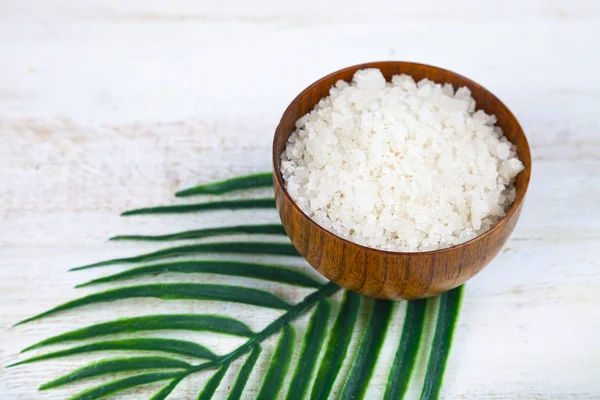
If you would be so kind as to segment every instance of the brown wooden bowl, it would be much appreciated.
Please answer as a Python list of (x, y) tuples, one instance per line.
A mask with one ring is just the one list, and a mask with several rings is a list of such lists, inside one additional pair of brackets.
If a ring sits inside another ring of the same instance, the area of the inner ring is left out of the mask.
[[(530, 149), (524, 133), (516, 118), (502, 102), (482, 86), (462, 76), (447, 70), (427, 65), (405, 62), (373, 62), (346, 68), (333, 73), (315, 82), (299, 94), (286, 109), (275, 132), (273, 147), (273, 161), (275, 174), (274, 187), (277, 208), (284, 227), (293, 244), (304, 258), (316, 269), (330, 280), (345, 288), (368, 296), (389, 299), (412, 299), (433, 296), (459, 286), (482, 269), (496, 256), (511, 234), (519, 217), (530, 178), (531, 168)], [(410, 74), (416, 81), (426, 78), (439, 83), (452, 83), (455, 88), (466, 86), (470, 89), (478, 109), (483, 109), (486, 113), (496, 115), (498, 123), (509, 140), (517, 146), (517, 153), (526, 168), (516, 177), (516, 199), (507, 214), (489, 230), (473, 239), (456, 246), (434, 251), (408, 253), (385, 251), (363, 246), (341, 238), (323, 228), (309, 218), (295, 203), (286, 190), (280, 170), (281, 155), (298, 119), (313, 109), (321, 98), (328, 95), (329, 90), (339, 79), (349, 81), (356, 71), (364, 68), (379, 68), (388, 81), (394, 74)]]

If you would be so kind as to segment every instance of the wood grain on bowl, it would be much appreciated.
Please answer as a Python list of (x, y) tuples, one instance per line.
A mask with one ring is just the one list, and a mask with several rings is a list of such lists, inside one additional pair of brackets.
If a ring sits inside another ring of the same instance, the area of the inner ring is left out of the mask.
[[(389, 299), (411, 299), (428, 297), (447, 291), (460, 285), (484, 268), (498, 253), (510, 236), (518, 220), (530, 178), (531, 168), (531, 157), (526, 137), (516, 118), (504, 104), (490, 92), (475, 82), (450, 71), (427, 65), (405, 62), (373, 62), (349, 67), (331, 74), (312, 84), (295, 98), (284, 113), (275, 133), (273, 145), (274, 185), (277, 208), (284, 227), (293, 244), (312, 266), (329, 279), (346, 288), (368, 296)], [(506, 137), (517, 146), (517, 155), (526, 168), (516, 177), (516, 199), (506, 215), (488, 231), (465, 243), (441, 250), (414, 253), (392, 252), (365, 247), (341, 238), (321, 227), (304, 214), (287, 193), (280, 171), (281, 155), (298, 119), (313, 109), (321, 98), (327, 96), (332, 85), (340, 79), (349, 81), (356, 71), (365, 68), (379, 68), (388, 81), (395, 74), (410, 74), (416, 81), (426, 78), (439, 83), (451, 83), (455, 88), (465, 86), (470, 89), (479, 109), (497, 116), (497, 125), (502, 128)]]

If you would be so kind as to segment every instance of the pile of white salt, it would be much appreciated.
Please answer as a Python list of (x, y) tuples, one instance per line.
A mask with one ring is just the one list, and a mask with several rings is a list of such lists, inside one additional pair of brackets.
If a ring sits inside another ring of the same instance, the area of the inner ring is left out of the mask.
[(424, 251), (444, 248), (464, 242), (487, 230), (502, 217), (515, 199), (514, 178), (524, 167), (515, 154), (515, 146), (504, 137), (501, 129), (495, 125), (496, 117), (477, 110), (468, 88), (455, 89), (449, 84), (441, 85), (428, 80), (416, 82), (408, 75), (396, 75), (388, 83), (378, 69), (367, 69), (356, 72), (351, 83), (339, 81), (311, 112), (299, 119), (282, 155), (281, 170), (289, 195), (309, 217), (326, 229), (348, 240), (374, 248), (396, 251)]

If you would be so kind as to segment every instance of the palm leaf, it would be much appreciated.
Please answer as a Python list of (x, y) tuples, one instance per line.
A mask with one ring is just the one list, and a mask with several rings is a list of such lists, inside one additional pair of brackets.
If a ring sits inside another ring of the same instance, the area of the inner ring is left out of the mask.
[(181, 374), (170, 381), (170, 383), (165, 386), (160, 390), (153, 396), (152, 396), (151, 400), (165, 400), (178, 385), (187, 375), (183, 374)]
[[(133, 298), (150, 297), (167, 300), (175, 299), (212, 300), (229, 303), (238, 303), (283, 310), (283, 314), (255, 333), (244, 323), (226, 316), (198, 314), (151, 315), (110, 321), (59, 334), (28, 347), (26, 351), (50, 345), (102, 338), (118, 334), (134, 335), (130, 337), (97, 341), (35, 356), (16, 363), (11, 366), (45, 360), (103, 351), (127, 351), (133, 357), (105, 358), (42, 385), (40, 389), (48, 389), (100, 375), (137, 371), (136, 375), (119, 378), (76, 394), (72, 399), (96, 399), (156, 382), (166, 382), (153, 396), (153, 400), (165, 400), (185, 378), (212, 369), (212, 374), (199, 395), (199, 399), (212, 399), (234, 360), (246, 358), (229, 390), (228, 400), (239, 400), (255, 370), (264, 340), (279, 333), (279, 339), (265, 374), (256, 378), (262, 383), (257, 399), (274, 399), (282, 392), (288, 373), (292, 372), (286, 397), (290, 400), (301, 399), (310, 394), (310, 399), (345, 398), (364, 398), (384, 342), (388, 339), (387, 326), (396, 322), (391, 319), (394, 302), (376, 300), (361, 338), (356, 323), (359, 312), (370, 311), (358, 294), (345, 291), (341, 304), (332, 316), (331, 298), (340, 288), (333, 283), (322, 284), (302, 272), (287, 266), (227, 260), (197, 260), (192, 261), (173, 261), (139, 266), (81, 284), (80, 287), (106, 283), (117, 284), (116, 288), (81, 297), (25, 320), (19, 324), (83, 306)], [(168, 248), (131, 257), (114, 259), (75, 268), (80, 269), (116, 264), (142, 263), (156, 260), (213, 253), (220, 254), (254, 254), (284, 256), (300, 256), (290, 243), (255, 241), (225, 241), (214, 243), (198, 243)], [(407, 302), (400, 339), (389, 372), (383, 399), (402, 399), (409, 384), (424, 329), (425, 300)], [(421, 400), (435, 399), (439, 394), (460, 307), (461, 288), (441, 295), (426, 374), (421, 393)], [(195, 283), (161, 283), (118, 287), (124, 281), (131, 281), (143, 276), (159, 276), (164, 273), (185, 274), (215, 274), (240, 277), (313, 289), (299, 303), (291, 304), (270, 292), (250, 287)], [(136, 235), (115, 236), (112, 240), (175, 241), (239, 234), (280, 235), (285, 233), (280, 224), (215, 227), (154, 236)], [(227, 354), (218, 355), (199, 343), (179, 339), (134, 337), (140, 331), (200, 331), (239, 336), (246, 341)], [(132, 210), (123, 214), (181, 213), (227, 209), (274, 208), (274, 199), (226, 199), (220, 201), (155, 207)], [(179, 197), (203, 194), (219, 195), (235, 191), (272, 185), (272, 173), (264, 173), (235, 178), (195, 187), (179, 192)], [(295, 369), (290, 369), (294, 354), (295, 322), (296, 318), (313, 309), (303, 336)], [(172, 356), (136, 356), (135, 351), (151, 351), (167, 353)], [(353, 336), (360, 340), (356, 355), (349, 352)], [(177, 356), (191, 357), (201, 363), (182, 361)], [(333, 389), (337, 380), (342, 383), (340, 393)], [(330, 316), (334, 319), (332, 328), (328, 330)]]
[(180, 372), (155, 372), (153, 373), (147, 373), (136, 375), (122, 379), (113, 381), (81, 392), (70, 398), (69, 400), (95, 400), (120, 392), (136, 387), (147, 384), (181, 377), (182, 373)]
[(151, 369), (186, 369), (192, 366), (184, 361), (163, 357), (133, 357), (131, 358), (125, 358), (109, 359), (94, 363), (76, 370), (59, 378), (40, 386), (40, 390), (44, 390), (67, 384), (73, 382), (91, 377), (120, 372)]
[(198, 400), (210, 400), (213, 396), (217, 389), (220, 383), (228, 370), (230, 364), (228, 363), (222, 366), (208, 381), (202, 391), (198, 396)]
[(358, 314), (361, 301), (361, 296), (351, 292), (346, 292), (342, 306), (339, 312), (332, 331), (329, 336), (327, 347), (312, 390), (311, 399), (327, 399), (347, 353)]
[(270, 172), (264, 172), (236, 177), (229, 179), (196, 186), (191, 188), (185, 189), (180, 191), (175, 194), (178, 197), (182, 197), (205, 194), (216, 195), (220, 195), (234, 191), (264, 187), (269, 187), (273, 185), (273, 174)]
[(276, 282), (305, 287), (317, 288), (321, 285), (318, 281), (299, 271), (287, 267), (256, 263), (233, 261), (211, 260), (204, 260), (200, 261), (185, 261), (148, 265), (135, 268), (119, 273), (100, 278), (81, 284), (75, 287), (83, 287), (101, 283), (115, 282), (130, 279), (141, 276), (150, 275), (157, 275), (163, 273), (209, 273), (244, 277)]
[(228, 317), (212, 315), (182, 314), (173, 314), (169, 315), (154, 315), (139, 317), (121, 319), (104, 323), (98, 324), (57, 335), (44, 340), (26, 348), (23, 352), (52, 344), (89, 339), (102, 336), (143, 331), (168, 330), (209, 331), (239, 336), (251, 336), (253, 333), (246, 325), (234, 319)]
[(303, 344), (297, 367), (290, 385), (287, 398), (288, 400), (303, 399), (310, 383), (311, 376), (316, 366), (318, 356), (321, 350), (326, 334), (326, 330), (331, 308), (329, 301), (323, 300), (317, 306), (310, 320), (306, 335), (305, 335)]
[(287, 309), (291, 306), (279, 297), (265, 291), (238, 286), (207, 284), (175, 283), (173, 284), (157, 284), (143, 285), (119, 288), (93, 294), (76, 299), (60, 305), (52, 309), (17, 323), (18, 325), (51, 315), (61, 311), (68, 310), (87, 305), (126, 299), (145, 297), (167, 300), (178, 300), (182, 299), (227, 301), (277, 309)]
[(226, 235), (249, 234), (278, 235), (287, 235), (281, 224), (266, 224), (264, 225), (242, 225), (200, 229), (181, 232), (171, 234), (148, 236), (150, 235), (121, 235), (112, 237), (108, 240), (115, 241), (133, 240), (142, 241), (171, 241), (197, 239)]
[(249, 199), (227, 200), (212, 202), (199, 203), (195, 204), (171, 205), (134, 209), (126, 211), (121, 214), (123, 216), (127, 216), (149, 214), (163, 214), (184, 213), (205, 211), (226, 210), (254, 209), (259, 208), (275, 208), (275, 198), (262, 198), (260, 199)]
[(281, 389), (285, 377), (290, 365), (293, 352), (293, 348), (295, 335), (295, 330), (289, 325), (287, 325), (283, 328), (281, 336), (274, 354), (271, 360), (269, 369), (268, 369), (259, 393), (256, 400), (261, 400), (276, 399)]
[(379, 354), (390, 319), (393, 303), (390, 301), (377, 299), (368, 322), (367, 328), (362, 338), (357, 356), (353, 361), (352, 368), (343, 388), (341, 397), (345, 398), (360, 399), (364, 398), (369, 381)]
[(152, 261), (166, 258), (209, 253), (257, 254), (297, 256), (300, 255), (292, 244), (286, 243), (252, 242), (224, 242), (222, 243), (207, 243), (188, 245), (169, 248), (132, 257), (113, 259), (70, 269), (72, 271), (116, 264), (125, 264)]
[(102, 351), (152, 351), (176, 354), (202, 359), (215, 360), (217, 357), (214, 353), (205, 347), (193, 342), (183, 340), (152, 338), (136, 338), (132, 339), (128, 339), (97, 342), (60, 351), (49, 353), (34, 357), (9, 365), (8, 367), (56, 358), (60, 358), (80, 354)]
[(441, 386), (444, 372), (451, 345), (454, 332), (459, 313), (462, 296), (462, 286), (440, 296), (440, 302), (435, 332), (433, 339), (431, 353), (429, 359), (426, 375), (421, 394), (421, 400), (428, 400), (437, 399)]
[(384, 400), (398, 399), (403, 397), (411, 377), (414, 364), (418, 353), (423, 325), (427, 300), (415, 300), (407, 302), (407, 306), (401, 338), (397, 350), (392, 367), (389, 374), (386, 389), (384, 396)]
[(239, 372), (234, 385), (231, 390), (229, 396), (227, 400), (239, 400), (241, 396), (246, 385), (250, 375), (257, 361), (262, 350), (262, 346), (256, 345)]

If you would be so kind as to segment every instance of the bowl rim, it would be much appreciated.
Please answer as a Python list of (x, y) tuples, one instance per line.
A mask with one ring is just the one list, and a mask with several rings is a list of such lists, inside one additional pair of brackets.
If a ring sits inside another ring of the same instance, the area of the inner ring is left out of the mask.
[[(357, 246), (366, 251), (372, 251), (388, 255), (399, 256), (436, 255), (464, 248), (481, 240), (485, 240), (504, 225), (519, 209), (524, 200), (530, 181), (532, 165), (530, 147), (526, 135), (519, 122), (512, 112), (501, 100), (485, 87), (462, 75), (446, 69), (431, 65), (406, 61), (376, 61), (352, 65), (335, 71), (315, 81), (300, 92), (292, 101), (285, 110), (275, 130), (272, 149), (274, 176), (278, 183), (284, 196), (291, 203), (293, 208), (298, 211), (313, 225), (349, 245)], [(522, 132), (524, 149), (529, 158), (529, 165), (524, 165), (525, 169), (518, 174), (526, 173), (525, 181), (521, 192), (517, 196), (506, 214), (488, 230), (465, 242), (445, 248), (425, 251), (409, 252), (392, 251), (366, 246), (344, 238), (318, 224), (303, 211), (289, 195), (279, 167), (281, 154), (276, 151), (276, 139), (280, 133), (281, 123), (286, 114), (290, 112), (292, 107), (300, 100), (305, 93), (322, 84), (322, 82), (349, 70), (358, 70), (366, 68), (379, 68), (386, 64), (401, 64), (429, 68), (452, 74), (466, 81), (470, 87), (475, 87), (488, 93), (492, 99), (506, 109), (509, 117), (515, 122), (518, 129)]]

